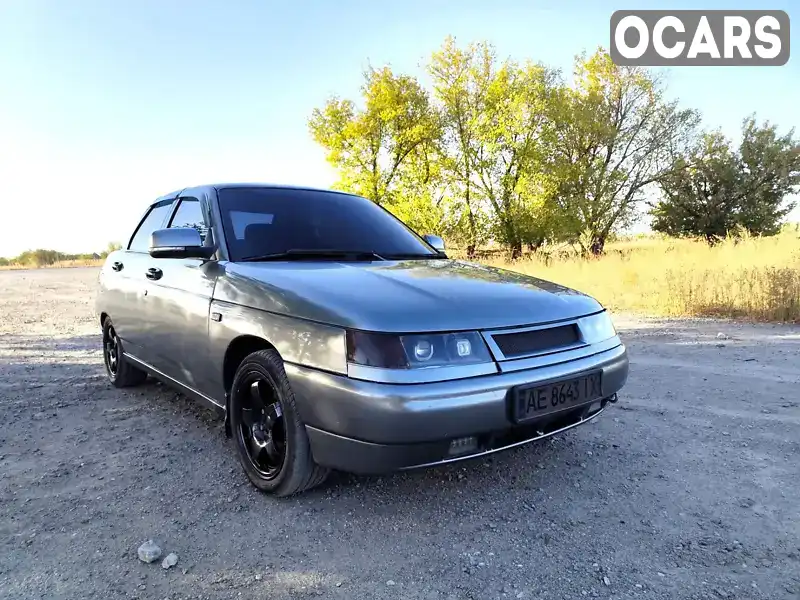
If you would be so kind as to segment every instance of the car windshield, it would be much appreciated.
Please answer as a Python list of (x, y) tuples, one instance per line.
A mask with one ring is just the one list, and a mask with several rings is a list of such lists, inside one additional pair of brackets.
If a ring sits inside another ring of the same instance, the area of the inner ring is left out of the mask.
[(231, 261), (267, 259), (288, 253), (296, 259), (302, 255), (311, 259), (326, 255), (334, 258), (337, 253), (359, 256), (376, 255), (381, 258), (437, 258), (439, 254), (416, 234), (387, 211), (365, 198), (335, 192), (286, 188), (254, 187), (219, 188), (218, 193), (223, 226)]

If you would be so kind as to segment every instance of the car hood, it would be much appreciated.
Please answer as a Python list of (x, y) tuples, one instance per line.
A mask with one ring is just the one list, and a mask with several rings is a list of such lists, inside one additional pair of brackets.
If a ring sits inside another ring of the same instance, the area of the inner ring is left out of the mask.
[(409, 260), (341, 263), (331, 261), (297, 262), (228, 263), (214, 293), (214, 299), (339, 326), (371, 331), (402, 332), (420, 332), (474, 330), (519, 326), (574, 318), (602, 310), (602, 306), (589, 296), (550, 282), (511, 271), (455, 260)]

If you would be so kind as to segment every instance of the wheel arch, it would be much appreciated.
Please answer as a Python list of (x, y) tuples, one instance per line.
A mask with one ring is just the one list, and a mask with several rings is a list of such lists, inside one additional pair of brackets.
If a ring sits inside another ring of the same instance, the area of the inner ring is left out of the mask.
[(237, 370), (239, 366), (246, 357), (254, 352), (262, 350), (275, 350), (275, 346), (267, 340), (261, 337), (249, 334), (245, 334), (235, 338), (229, 343), (224, 355), (222, 371), (224, 392), (225, 392), (225, 424), (226, 434), (230, 437), (231, 433), (229, 419), (229, 412), (230, 394), (234, 378)]

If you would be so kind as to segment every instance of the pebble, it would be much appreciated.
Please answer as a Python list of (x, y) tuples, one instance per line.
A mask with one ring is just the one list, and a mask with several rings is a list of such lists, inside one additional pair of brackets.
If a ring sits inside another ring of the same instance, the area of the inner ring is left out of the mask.
[(606, 586), (610, 586), (610, 579), (606, 576), (604, 576), (602, 580), (603, 582)]
[(388, 580), (386, 583), (387, 586), (392, 586), (396, 585), (394, 581), (392, 580)]
[(146, 563), (151, 563), (160, 558), (162, 552), (160, 547), (152, 540), (148, 540), (139, 547), (137, 552), (140, 560)]
[(166, 556), (162, 562), (162, 568), (168, 569), (174, 566), (178, 561), (178, 557), (176, 553), (171, 553)]

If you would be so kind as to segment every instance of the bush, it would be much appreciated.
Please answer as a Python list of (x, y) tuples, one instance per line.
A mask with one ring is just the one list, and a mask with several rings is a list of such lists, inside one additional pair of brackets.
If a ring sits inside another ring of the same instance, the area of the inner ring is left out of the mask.
[(48, 249), (38, 249), (25, 251), (13, 258), (0, 258), (0, 267), (11, 268), (37, 268), (57, 266), (86, 266), (96, 264), (111, 252), (120, 248), (120, 244), (113, 242), (108, 244), (106, 251), (99, 253), (84, 253), (70, 254)]

